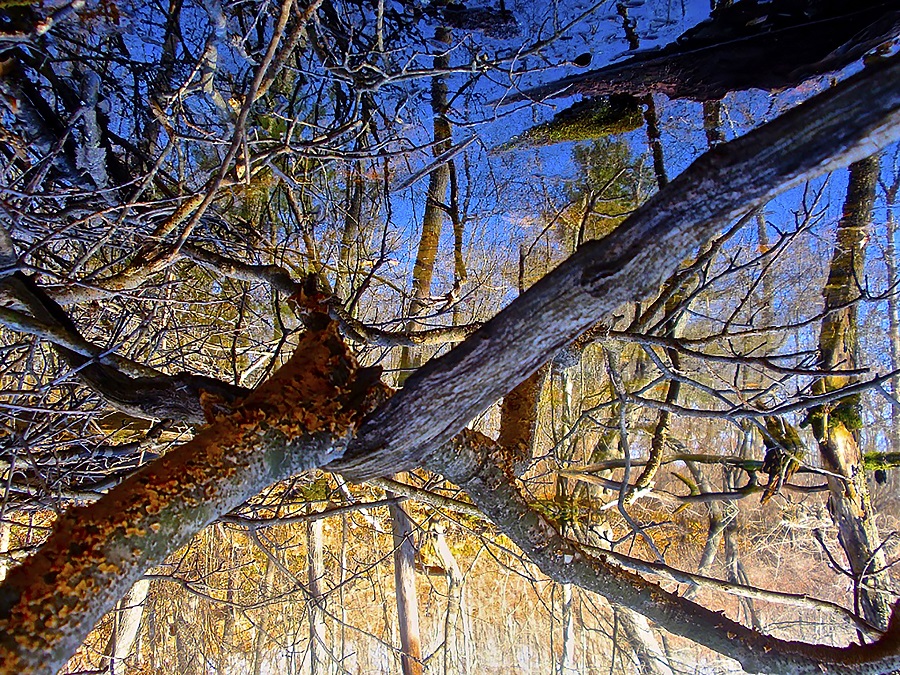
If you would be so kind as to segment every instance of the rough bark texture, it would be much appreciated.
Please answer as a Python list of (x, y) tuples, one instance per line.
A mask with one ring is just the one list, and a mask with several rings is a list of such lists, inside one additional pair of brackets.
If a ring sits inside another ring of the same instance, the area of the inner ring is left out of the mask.
[(752, 132), (708, 152), (639, 209), (606, 238), (587, 243), (451, 352), (426, 364), (407, 380), (402, 391), (371, 415), (341, 461), (331, 467), (357, 481), (388, 474), (419, 463), (426, 454), (444, 447), (463, 426), (536, 370), (559, 349), (623, 303), (646, 297), (671, 275), (678, 265), (728, 222), (796, 184), (869, 155), (900, 136), (900, 58), (893, 57)]
[(510, 451), (514, 457), (514, 474), (521, 475), (532, 458), (534, 441), (537, 428), (538, 406), (543, 385), (550, 367), (544, 366), (523, 381), (504, 397), (501, 407), (500, 429), (498, 443)]
[[(845, 553), (856, 584), (858, 604), (865, 618), (876, 627), (885, 628), (890, 614), (889, 591), (890, 586), (885, 556), (876, 524), (857, 434), (861, 424), (858, 396), (849, 396), (828, 408), (822, 407), (812, 411), (809, 416), (825, 467), (838, 476), (828, 476), (829, 493), (828, 508), (838, 530), (838, 539)], [(851, 164), (847, 195), (824, 293), (826, 307), (845, 306), (840, 310), (829, 313), (822, 322), (819, 342), (823, 368), (831, 370), (856, 368), (857, 333), (858, 325), (856, 304), (845, 305), (859, 298), (868, 228), (870, 223), (880, 165), (876, 156)], [(848, 384), (853, 378), (835, 376), (820, 379), (814, 386), (814, 393), (824, 393)]]
[(900, 13), (893, 2), (882, 0), (863, 0), (849, 4), (840, 0), (784, 1), (758, 4), (755, 0), (743, 0), (716, 10), (711, 19), (690, 30), (662, 49), (638, 53), (622, 62), (565, 78), (506, 97), (505, 101), (534, 100), (583, 94), (592, 96), (617, 93), (638, 96), (655, 93), (701, 101), (720, 99), (728, 92), (757, 88), (770, 91), (795, 86), (812, 77), (839, 70), (862, 57), (866, 52), (895, 37), (900, 31)]
[(458, 348), (423, 367), (396, 396), (368, 418), (349, 457), (338, 462), (348, 438), (373, 399), (372, 372), (357, 370), (331, 323), (306, 334), (288, 365), (248, 397), (241, 407), (111, 491), (97, 503), (65, 514), (42, 549), (10, 574), (0, 591), (0, 673), (56, 672), (75, 651), (89, 631), (149, 566), (160, 562), (201, 528), (277, 479), (326, 464), (357, 478), (395, 473), (402, 467), (422, 463), (465, 488), (483, 511), (545, 572), (561, 583), (575, 583), (644, 614), (667, 629), (741, 661), (746, 670), (800, 673), (840, 672), (877, 673), (900, 668), (900, 619), (877, 644), (842, 649), (775, 640), (667, 592), (605, 561), (591, 558), (563, 539), (548, 521), (530, 509), (517, 491), (512, 473), (493, 464), (494, 443), (465, 431), (451, 447), (448, 443), (470, 419), (540, 367), (556, 350), (620, 304), (652, 293), (680, 262), (731, 219), (801, 181), (866, 157), (900, 136), (900, 58), (894, 57), (833, 89), (767, 125), (704, 156), (634, 214), (608, 239), (587, 244)]
[(66, 663), (94, 625), (151, 565), (158, 563), (216, 517), (231, 510), (273, 482), (323, 464), (341, 453), (354, 426), (365, 413), (375, 371), (360, 370), (337, 335), (336, 326), (328, 321), (321, 329), (307, 333), (290, 361), (268, 381), (259, 387), (238, 410), (204, 430), (192, 440), (150, 465), (90, 506), (73, 509), (59, 519), (47, 543), (25, 564), (13, 570), (0, 590), (0, 673), (54, 673)]

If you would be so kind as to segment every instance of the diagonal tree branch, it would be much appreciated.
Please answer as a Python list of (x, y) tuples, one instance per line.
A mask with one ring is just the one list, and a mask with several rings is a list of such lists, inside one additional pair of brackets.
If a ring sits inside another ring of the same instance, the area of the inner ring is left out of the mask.
[(246, 399), (243, 405), (179, 448), (167, 454), (90, 506), (64, 515), (41, 550), (12, 573), (0, 589), (0, 672), (55, 672), (73, 654), (92, 627), (140, 575), (215, 518), (233, 508), (273, 481), (322, 465), (358, 480), (392, 473), (416, 465), (430, 466), (469, 491), (472, 498), (537, 564), (560, 581), (580, 584), (657, 621), (662, 626), (739, 660), (747, 670), (819, 673), (821, 665), (835, 672), (876, 673), (900, 668), (900, 622), (896, 616), (884, 637), (872, 645), (837, 648), (775, 640), (674, 595), (610, 563), (590, 557), (564, 540), (548, 521), (532, 511), (518, 493), (509, 463), (495, 464), (495, 443), (471, 432), (460, 433), (469, 420), (538, 369), (555, 351), (626, 301), (642, 298), (660, 285), (683, 260), (727, 222), (791, 186), (875, 152), (900, 136), (900, 57), (894, 57), (739, 139), (708, 153), (630, 217), (609, 238), (586, 245), (457, 348), (420, 369), (399, 393), (368, 417), (346, 454), (345, 443), (373, 402), (385, 394), (372, 371), (359, 370), (338, 337), (334, 323), (317, 314), (307, 320), (308, 331), (287, 365)]
[(793, 186), (871, 154), (900, 137), (900, 57), (895, 56), (738, 139), (708, 151), (604, 239), (589, 242), (455, 349), (423, 366), (406, 381), (403, 389), (369, 418), (335, 470), (359, 481), (415, 466), (427, 453), (442, 449), (464, 425), (540, 367), (562, 347), (624, 303), (641, 299), (657, 289), (682, 262), (729, 222)]

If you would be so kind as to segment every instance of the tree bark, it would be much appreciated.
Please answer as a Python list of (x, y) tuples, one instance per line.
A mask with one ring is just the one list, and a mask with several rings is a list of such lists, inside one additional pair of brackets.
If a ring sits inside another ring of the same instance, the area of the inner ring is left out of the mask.
[(389, 508), (392, 520), (392, 526), (395, 590), (401, 647), (401, 663), (403, 675), (423, 675), (424, 671), (422, 658), (415, 576), (415, 559), (417, 551), (413, 538), (412, 524), (402, 505), (393, 502)]
[(568, 542), (518, 495), (509, 471), (495, 465), (485, 440), (467, 431), (447, 445), (473, 417), (537, 369), (560, 347), (623, 303), (648, 295), (693, 251), (727, 222), (795, 184), (870, 155), (900, 137), (900, 58), (892, 57), (739, 139), (708, 153), (637, 211), (607, 239), (588, 243), (460, 346), (419, 369), (404, 389), (367, 418), (351, 451), (346, 442), (381, 390), (370, 371), (359, 369), (338, 338), (334, 325), (314, 316), (290, 362), (246, 399), (240, 408), (202, 431), (194, 440), (166, 454), (91, 506), (75, 509), (60, 518), (44, 547), (9, 575), (0, 592), (0, 673), (55, 672), (70, 658), (95, 623), (151, 565), (157, 564), (217, 516), (226, 513), (272, 482), (325, 464), (358, 480), (421, 464), (456, 482), (523, 552), (559, 583), (576, 583), (640, 612), (667, 629), (741, 661), (746, 670), (820, 674), (822, 665), (837, 672), (878, 672), (900, 668), (900, 619), (883, 639), (872, 645), (838, 648), (775, 640), (667, 592), (609, 563), (592, 558)]
[(839, 70), (861, 58), (869, 51), (894, 38), (900, 31), (900, 15), (893, 3), (882, 0), (862, 0), (851, 5), (833, 0), (791, 3), (780, 0), (763, 4), (744, 0), (715, 10), (711, 19), (690, 30), (662, 49), (638, 53), (624, 61), (525, 90), (504, 98), (505, 104), (527, 99), (538, 100), (582, 94), (590, 96), (617, 94), (643, 95), (660, 92), (674, 99), (681, 98), (703, 101), (720, 100), (726, 93), (754, 88), (770, 91), (797, 86), (809, 78)]
[(322, 675), (328, 672), (328, 665), (326, 645), (326, 629), (324, 611), (324, 595), (323, 580), (325, 575), (324, 560), (324, 519), (316, 519), (307, 523), (307, 550), (309, 603), (310, 631), (309, 639), (310, 643), (310, 675)]
[(121, 673), (125, 672), (124, 668), (121, 663), (131, 655), (135, 647), (142, 622), (144, 611), (144, 606), (149, 592), (150, 584), (150, 579), (141, 579), (135, 583), (119, 603), (119, 607), (116, 613), (113, 631), (105, 651), (105, 655), (109, 660), (109, 673)]
[[(858, 431), (861, 427), (859, 395), (845, 398), (829, 408), (820, 407), (811, 411), (809, 417), (825, 467), (837, 476), (828, 476), (829, 493), (828, 508), (838, 530), (838, 538), (853, 573), (858, 605), (869, 622), (882, 629), (886, 628), (890, 614), (890, 585), (885, 556), (876, 524), (858, 439)], [(828, 314), (822, 321), (819, 343), (823, 368), (830, 370), (851, 369), (857, 367), (858, 325), (856, 304), (845, 305), (859, 298), (866, 244), (881, 163), (875, 155), (850, 165), (848, 189), (824, 293), (826, 307), (844, 307)], [(849, 377), (832, 376), (821, 379), (814, 384), (814, 394), (832, 391), (852, 381)]]
[(93, 505), (73, 509), (59, 519), (49, 540), (28, 563), (11, 571), (0, 592), (0, 673), (52, 673), (62, 667), (98, 620), (119, 600), (150, 566), (160, 562), (218, 516), (232, 510), (271, 483), (327, 463), (342, 453), (352, 430), (371, 405), (373, 392), (383, 391), (370, 370), (359, 369), (339, 338), (334, 324), (320, 318), (320, 329), (306, 333), (290, 361), (246, 400), (242, 407), (131, 477)]

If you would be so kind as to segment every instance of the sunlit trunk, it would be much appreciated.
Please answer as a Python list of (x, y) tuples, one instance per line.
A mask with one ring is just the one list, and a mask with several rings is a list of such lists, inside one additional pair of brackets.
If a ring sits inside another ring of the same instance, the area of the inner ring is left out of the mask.
[[(862, 425), (859, 395), (847, 397), (829, 406), (821, 406), (811, 411), (809, 417), (825, 467), (837, 476), (828, 476), (829, 492), (828, 506), (833, 520), (838, 529), (838, 539), (854, 576), (856, 604), (868, 621), (882, 629), (886, 628), (890, 610), (886, 561), (875, 519), (858, 440), (858, 432)], [(827, 282), (823, 292), (826, 308), (843, 307), (829, 313), (822, 321), (819, 343), (823, 368), (830, 370), (857, 368), (858, 324), (856, 304), (849, 304), (860, 297), (865, 251), (880, 163), (875, 156), (850, 165), (847, 195), (839, 224)], [(814, 386), (814, 393), (820, 394), (837, 389), (853, 381), (850, 377), (832, 376), (819, 379)]]

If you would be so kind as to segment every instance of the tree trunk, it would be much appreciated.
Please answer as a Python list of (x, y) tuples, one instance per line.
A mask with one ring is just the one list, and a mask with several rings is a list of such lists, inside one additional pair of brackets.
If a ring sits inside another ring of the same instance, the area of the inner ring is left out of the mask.
[(140, 579), (119, 603), (115, 616), (114, 628), (106, 647), (105, 655), (109, 660), (109, 673), (124, 673), (125, 669), (122, 662), (131, 655), (136, 644), (144, 613), (144, 606), (150, 589), (150, 579)]
[[(859, 395), (844, 398), (834, 405), (811, 410), (809, 417), (825, 467), (838, 476), (828, 476), (829, 494), (828, 507), (838, 531), (838, 539), (847, 557), (856, 588), (856, 603), (868, 621), (881, 629), (886, 628), (890, 612), (890, 586), (885, 556), (876, 524), (858, 440), (858, 432), (861, 427)], [(826, 308), (843, 307), (829, 313), (822, 321), (819, 343), (823, 368), (830, 370), (857, 368), (858, 324), (856, 303), (844, 306), (860, 297), (865, 249), (880, 166), (878, 158), (873, 156), (850, 165), (847, 195), (839, 224), (827, 282), (823, 293)], [(849, 384), (851, 377), (832, 376), (817, 380), (813, 393), (824, 393)]]
[(328, 673), (328, 663), (326, 645), (326, 629), (323, 609), (324, 605), (324, 591), (322, 583), (325, 575), (324, 562), (324, 519), (317, 519), (307, 522), (307, 532), (308, 589), (310, 596), (309, 606), (310, 628), (310, 675), (323, 675)]
[(392, 503), (389, 508), (392, 520), (392, 527), (395, 588), (401, 648), (402, 675), (423, 675), (424, 671), (422, 658), (415, 576), (415, 559), (417, 551), (413, 538), (413, 530), (411, 521), (400, 503)]
[(447, 603), (444, 625), (444, 648), (443, 671), (444, 675), (464, 675), (469, 672), (468, 649), (468, 621), (463, 595), (463, 577), (456, 560), (446, 540), (443, 526), (437, 525), (433, 528), (434, 546), (446, 574), (448, 586)]

